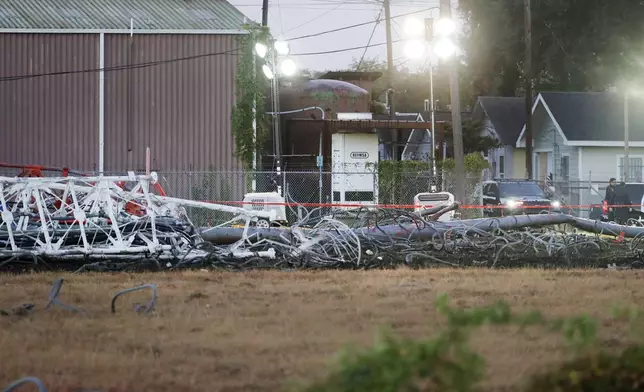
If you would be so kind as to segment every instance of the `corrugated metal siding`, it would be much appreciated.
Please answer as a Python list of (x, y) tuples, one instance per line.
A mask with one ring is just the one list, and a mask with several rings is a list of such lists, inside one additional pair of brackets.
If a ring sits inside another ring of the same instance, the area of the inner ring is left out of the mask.
[[(91, 171), (97, 164), (98, 148), (98, 79), (95, 73), (77, 73), (64, 75), (48, 76), (10, 81), (0, 81), (0, 161), (22, 164), (38, 164), (56, 166), (67, 166)], [(93, 69), (98, 68), (98, 35), (0, 34), (0, 77)]]
[(245, 16), (231, 4), (224, 0), (192, 0), (188, 1), (168, 0), (4, 0), (0, 4), (0, 28), (61, 29), (130, 29), (130, 19), (134, 19), (134, 29), (229, 30), (241, 29)]
[[(206, 170), (210, 169), (234, 170), (240, 167), (234, 156), (231, 115), (234, 99), (234, 79), (238, 55), (223, 54), (136, 69), (107, 72), (105, 83), (106, 104), (105, 119), (106, 150), (105, 167), (106, 171), (142, 170), (145, 166), (145, 150), (148, 145), (151, 149), (153, 169), (161, 171)], [(130, 63), (145, 63), (190, 56), (234, 51), (238, 44), (234, 35), (134, 35), (133, 40), (133, 55)], [(105, 35), (106, 67), (128, 66), (129, 37), (121, 35)], [(131, 85), (128, 91), (128, 73)], [(128, 131), (128, 114), (130, 127)]]
[[(234, 99), (234, 79), (238, 55), (224, 54), (162, 64), (138, 69), (105, 72), (105, 168), (107, 172), (120, 172), (145, 169), (145, 148), (151, 147), (153, 169), (161, 171), (207, 170), (235, 170), (240, 167), (234, 155), (231, 116)], [(0, 82), (0, 161), (22, 164), (37, 164), (68, 167), (85, 171), (95, 171), (98, 167), (98, 96), (99, 74), (90, 72)], [(30, 74), (97, 69), (99, 34), (87, 35), (0, 34), (0, 77)], [(143, 63), (189, 56), (233, 51), (238, 45), (235, 35), (135, 35), (133, 63)], [(128, 65), (128, 36), (105, 35), (105, 68)], [(128, 153), (128, 105), (131, 125), (131, 151)], [(128, 71), (130, 75), (132, 102), (128, 101)]]

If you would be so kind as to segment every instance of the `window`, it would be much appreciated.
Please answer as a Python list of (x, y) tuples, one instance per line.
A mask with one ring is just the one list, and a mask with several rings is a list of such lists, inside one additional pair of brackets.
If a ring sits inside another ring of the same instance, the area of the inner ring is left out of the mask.
[[(643, 182), (643, 158), (639, 157), (629, 157), (629, 163), (628, 172), (629, 170), (628, 181), (631, 182)], [(625, 181), (624, 173), (624, 157), (620, 157), (619, 160), (618, 176), (620, 179), (620, 181)]]
[(545, 197), (545, 194), (539, 185), (535, 182), (503, 182), (499, 184), (502, 194), (507, 197), (527, 197), (531, 196), (538, 197)]
[(504, 178), (504, 167), (505, 169), (504, 161), (504, 157), (502, 154), (499, 158), (499, 176), (502, 178)]

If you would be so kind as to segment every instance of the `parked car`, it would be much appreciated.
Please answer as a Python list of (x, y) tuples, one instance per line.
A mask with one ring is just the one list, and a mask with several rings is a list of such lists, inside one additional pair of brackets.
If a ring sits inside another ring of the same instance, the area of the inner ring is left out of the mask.
[(501, 216), (521, 214), (538, 214), (545, 210), (559, 212), (562, 205), (560, 201), (553, 199), (553, 195), (545, 192), (536, 181), (528, 180), (509, 180), (497, 179), (499, 180), (485, 181), (483, 184), (482, 200), (484, 208), (484, 216)]

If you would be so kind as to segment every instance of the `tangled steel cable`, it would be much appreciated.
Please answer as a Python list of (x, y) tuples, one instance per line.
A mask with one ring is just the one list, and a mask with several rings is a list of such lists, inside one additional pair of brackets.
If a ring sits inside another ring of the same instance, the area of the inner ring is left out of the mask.
[[(292, 269), (297, 268), (387, 268), (402, 265), (417, 267), (447, 266), (454, 267), (488, 267), (492, 268), (532, 266), (539, 267), (605, 267), (609, 265), (641, 267), (644, 256), (644, 227), (611, 225), (560, 214), (550, 214), (437, 222), (435, 213), (422, 214), (402, 210), (363, 208), (355, 210), (334, 210), (324, 214), (318, 209), (308, 212), (304, 218), (287, 228), (255, 228), (249, 229), (225, 227), (208, 228), (200, 231), (203, 241), (196, 243), (190, 251), (200, 256), (187, 258), (185, 254), (171, 262), (161, 262), (150, 257), (134, 261), (107, 260), (73, 267), (79, 271), (105, 271), (143, 269), (217, 268), (234, 270), (260, 268)], [(30, 261), (29, 257), (19, 258), (22, 264)], [(579, 233), (575, 227), (585, 231)]]

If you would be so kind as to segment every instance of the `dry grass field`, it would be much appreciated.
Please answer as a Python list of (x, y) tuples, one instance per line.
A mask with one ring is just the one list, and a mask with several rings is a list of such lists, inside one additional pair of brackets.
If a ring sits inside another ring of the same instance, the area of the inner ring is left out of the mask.
[[(433, 302), (439, 293), (449, 293), (453, 303), (462, 306), (485, 305), (499, 299), (507, 300), (514, 309), (542, 309), (547, 315), (560, 316), (586, 312), (603, 320), (603, 341), (610, 346), (625, 340), (625, 328), (608, 319), (612, 303), (641, 303), (644, 299), (644, 273), (636, 271), (423, 270), (415, 271), (402, 269), (394, 271), (257, 272), (237, 273), (196, 272), (152, 274), (113, 274), (79, 275), (64, 274), (0, 275), (0, 307), (10, 315), (0, 316), (0, 388), (15, 379), (29, 375), (41, 378), (50, 391), (78, 391), (84, 389), (106, 391), (281, 391), (291, 380), (311, 380), (324, 375), (326, 367), (337, 350), (347, 343), (370, 344), (380, 326), (390, 326), (399, 334), (421, 337), (438, 329), (446, 322), (434, 309)], [(526, 334), (511, 329), (501, 330), (488, 328), (477, 333), (473, 343), (488, 359), (489, 375), (485, 386), (492, 390), (506, 390), (548, 365), (566, 358), (567, 353), (559, 336), (532, 331)], [(137, 315), (133, 310), (133, 302), (145, 303), (149, 294), (145, 291), (119, 298), (116, 315), (110, 312), (110, 298), (116, 291), (143, 283), (155, 283), (160, 291), (156, 311), (150, 315)], [(59, 275), (66, 279), (59, 298), (62, 302), (84, 308), (90, 315), (74, 314), (60, 308), (43, 311), (51, 284)], [(13, 314), (11, 309), (25, 303), (35, 303), (35, 309), (26, 315)]]

